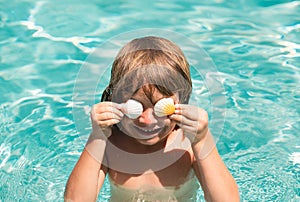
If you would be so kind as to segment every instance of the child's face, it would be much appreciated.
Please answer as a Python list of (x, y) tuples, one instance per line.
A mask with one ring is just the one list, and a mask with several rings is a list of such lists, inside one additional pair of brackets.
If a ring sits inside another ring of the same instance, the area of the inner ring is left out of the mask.
[[(134, 119), (129, 119), (126, 115), (118, 125), (121, 130), (128, 135), (136, 139), (140, 143), (146, 145), (153, 145), (163, 140), (172, 132), (175, 127), (175, 123), (168, 118), (167, 116), (163, 117), (159, 117), (155, 115), (154, 111), (154, 107), (155, 103), (166, 96), (162, 95), (158, 90), (155, 90), (151, 98), (147, 97), (144, 92), (143, 89), (139, 89), (132, 97), (131, 99), (138, 101), (143, 105), (143, 112), (138, 118)], [(178, 96), (173, 95), (172, 97), (175, 103), (178, 103)]]

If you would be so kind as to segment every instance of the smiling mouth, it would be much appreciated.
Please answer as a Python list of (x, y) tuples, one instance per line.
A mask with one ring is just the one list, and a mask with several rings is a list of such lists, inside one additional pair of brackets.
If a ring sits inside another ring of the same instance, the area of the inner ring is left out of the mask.
[(140, 135), (147, 136), (154, 136), (158, 135), (158, 134), (162, 129), (163, 128), (148, 129), (144, 129), (137, 127), (135, 127), (139, 132)]

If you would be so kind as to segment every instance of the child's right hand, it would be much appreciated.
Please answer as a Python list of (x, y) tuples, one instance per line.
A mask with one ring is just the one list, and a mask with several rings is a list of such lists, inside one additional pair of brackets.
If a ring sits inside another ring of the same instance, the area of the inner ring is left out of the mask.
[(92, 108), (91, 113), (92, 129), (92, 133), (98, 136), (99, 135), (103, 137), (103, 134), (107, 139), (111, 134), (112, 132), (111, 127), (115, 124), (119, 123), (121, 119), (122, 119), (124, 115), (121, 110), (122, 105), (112, 102), (101, 102), (97, 104), (95, 104)]

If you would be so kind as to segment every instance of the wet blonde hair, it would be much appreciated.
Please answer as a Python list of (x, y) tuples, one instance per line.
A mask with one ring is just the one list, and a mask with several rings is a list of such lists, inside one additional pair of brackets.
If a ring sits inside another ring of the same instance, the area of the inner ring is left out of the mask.
[(155, 89), (156, 89), (165, 96), (172, 96), (175, 92), (179, 94), (180, 103), (187, 103), (191, 94), (192, 86), (189, 65), (181, 49), (174, 43), (164, 38), (152, 36), (147, 36), (149, 37), (138, 38), (131, 41), (122, 48), (121, 49), (115, 59), (112, 66), (110, 83), (103, 93), (102, 96), (101, 101), (111, 101), (122, 102), (130, 98), (138, 89), (143, 88), (146, 95), (152, 96), (151, 95)]

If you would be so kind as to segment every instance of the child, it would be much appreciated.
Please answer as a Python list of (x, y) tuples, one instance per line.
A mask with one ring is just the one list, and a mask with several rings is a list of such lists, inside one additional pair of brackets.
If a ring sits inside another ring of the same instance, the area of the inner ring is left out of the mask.
[[(82, 153), (68, 180), (65, 192), (65, 201), (96, 201), (106, 175), (108, 175), (111, 186), (111, 201), (117, 202), (126, 201), (196, 201), (196, 197), (199, 181), (203, 190), (207, 201), (239, 201), (239, 195), (237, 185), (221, 159), (216, 148), (208, 127), (208, 117), (205, 110), (188, 104), (192, 88), (189, 65), (184, 55), (178, 46), (164, 38), (150, 36), (132, 40), (121, 49), (116, 58), (112, 67), (110, 83), (103, 93), (101, 102), (94, 105), (91, 112), (92, 132)], [(169, 103), (176, 109), (166, 113), (160, 111)]]

